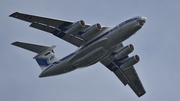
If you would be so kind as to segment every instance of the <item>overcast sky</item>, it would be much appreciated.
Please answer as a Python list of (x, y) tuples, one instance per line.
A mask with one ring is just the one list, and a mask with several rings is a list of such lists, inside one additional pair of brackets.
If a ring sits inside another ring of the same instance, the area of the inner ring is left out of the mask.
[[(179, 24), (180, 12), (180, 0), (128, 0), (124, 1), (120, 0), (91, 0), (87, 1), (83, 0), (20, 0), (13, 1), (7, 0), (1, 0), (0, 7), (0, 32), (1, 30), (0, 39), (1, 52), (0, 81), (0, 101), (178, 101), (180, 98), (180, 53), (180, 28)], [(124, 87), (123, 85), (116, 76), (100, 63), (83, 69), (79, 69), (69, 73), (62, 75), (44, 78), (38, 78), (41, 70), (36, 62), (32, 59), (36, 54), (16, 47), (9, 44), (15, 41), (21, 41), (51, 46), (55, 44), (58, 46), (54, 50), (61, 58), (76, 50), (76, 47), (48, 33), (34, 29), (29, 27), (29, 23), (8, 17), (11, 14), (18, 11), (19, 12), (42, 16), (73, 21), (84, 20), (86, 23), (91, 24), (99, 23), (104, 26), (114, 26), (133, 16), (144, 16), (148, 18), (146, 23), (141, 30), (140, 30), (134, 35), (123, 43), (124, 45), (133, 44), (135, 47), (135, 51), (129, 55), (131, 56), (137, 54), (141, 57), (141, 60), (135, 67), (147, 93), (139, 99), (135, 93), (131, 90), (129, 86)]]

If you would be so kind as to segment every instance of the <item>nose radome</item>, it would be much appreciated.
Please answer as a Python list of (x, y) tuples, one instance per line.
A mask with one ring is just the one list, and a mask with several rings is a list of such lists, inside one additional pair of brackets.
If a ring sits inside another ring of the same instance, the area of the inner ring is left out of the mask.
[(142, 20), (146, 22), (147, 18), (145, 17), (141, 17), (141, 21)]

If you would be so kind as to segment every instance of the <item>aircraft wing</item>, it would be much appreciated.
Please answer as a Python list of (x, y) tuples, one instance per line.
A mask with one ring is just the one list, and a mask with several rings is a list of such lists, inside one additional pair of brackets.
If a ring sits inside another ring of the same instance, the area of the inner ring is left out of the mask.
[[(121, 59), (116, 59), (113, 55), (113, 54), (111, 55), (107, 58), (101, 61), (101, 63), (105, 66), (117, 76), (124, 85), (127, 85), (127, 83), (136, 94), (139, 97), (145, 94), (146, 92), (142, 84), (134, 67), (135, 66), (131, 66), (125, 69), (121, 69), (120, 67), (123, 63), (125, 60), (129, 58), (129, 56), (127, 56)], [(124, 45), (120, 44), (116, 51), (119, 51), (117, 50), (123, 47), (123, 46)]]
[[(90, 39), (86, 39), (82, 38), (81, 32), (82, 33), (84, 33), (82, 32), (93, 25), (86, 25), (80, 30), (73, 31), (73, 33), (68, 34), (64, 33), (66, 30), (74, 24), (77, 22), (66, 21), (64, 20), (59, 20), (43, 17), (33, 15), (25, 14), (17, 12), (14, 13), (9, 16), (15, 18), (31, 23), (30, 26), (31, 27), (47, 32), (48, 32), (68, 42), (78, 47), (82, 45), (85, 41), (89, 40)], [(101, 31), (98, 31), (98, 32), (94, 34), (97, 35), (106, 29), (110, 27), (102, 27)]]

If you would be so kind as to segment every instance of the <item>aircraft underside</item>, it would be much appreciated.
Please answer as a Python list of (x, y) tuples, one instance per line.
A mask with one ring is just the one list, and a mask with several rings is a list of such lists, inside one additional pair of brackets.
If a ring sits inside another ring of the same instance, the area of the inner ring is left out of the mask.
[(139, 97), (145, 94), (146, 92), (140, 80), (134, 67), (135, 64), (139, 62), (140, 59), (138, 55), (130, 56), (129, 55), (134, 49), (132, 44), (125, 46), (121, 43), (137, 32), (143, 26), (146, 21), (145, 17), (136, 16), (124, 21), (116, 26), (112, 27), (106, 27), (102, 26), (98, 23), (91, 25), (86, 23), (82, 20), (75, 22), (67, 21), (63, 20), (59, 20), (48, 18), (27, 14), (20, 13), (16, 12), (10, 15), (11, 17), (26, 21), (30, 23), (30, 27), (38, 29), (49, 33), (78, 47), (76, 51), (63, 58), (59, 58), (54, 52), (53, 50), (56, 46), (54, 45), (50, 47), (49, 46), (45, 46), (27, 43), (21, 42), (15, 42), (11, 44), (28, 50), (37, 53), (37, 54), (34, 58), (42, 70), (42, 72), (38, 77), (44, 77), (62, 74), (72, 71), (78, 68), (86, 67), (94, 64), (98, 62), (102, 63), (106, 67), (117, 76), (120, 81), (125, 85), (129, 85), (136, 94)]

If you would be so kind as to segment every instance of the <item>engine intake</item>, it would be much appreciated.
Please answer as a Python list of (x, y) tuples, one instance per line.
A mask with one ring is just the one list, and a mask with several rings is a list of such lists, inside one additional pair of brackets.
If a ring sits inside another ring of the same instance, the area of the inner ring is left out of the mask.
[(85, 22), (82, 20), (79, 21), (73, 24), (69, 27), (68, 28), (65, 32), (66, 34), (70, 34), (76, 31), (81, 29), (81, 28), (85, 27)]
[(85, 39), (90, 37), (94, 35), (94, 34), (102, 29), (101, 25), (98, 23), (96, 24), (95, 24), (87, 29), (86, 29), (82, 35), (83, 38)]
[(128, 67), (132, 66), (137, 63), (138, 63), (140, 59), (138, 55), (134, 55), (136, 56), (133, 56), (129, 58), (125, 61), (123, 65), (122, 64), (120, 68), (123, 70), (128, 69)]
[(131, 44), (122, 48), (121, 49), (115, 56), (116, 59), (119, 59), (124, 57), (131, 53), (134, 49), (134, 46)]

